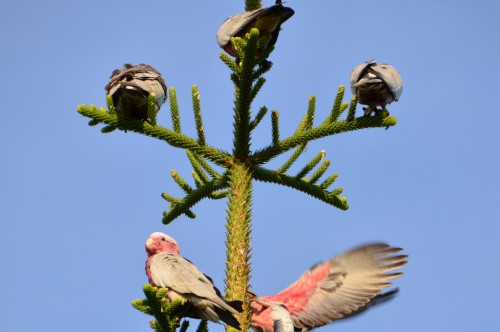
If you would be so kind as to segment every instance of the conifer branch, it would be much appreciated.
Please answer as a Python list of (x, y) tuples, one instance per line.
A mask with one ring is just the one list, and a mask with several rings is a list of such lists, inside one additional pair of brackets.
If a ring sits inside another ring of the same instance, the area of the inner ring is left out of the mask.
[[(239, 316), (239, 320), (242, 331), (249, 331), (251, 311), (249, 304), (250, 294), (250, 257), (251, 213), (252, 191), (252, 172), (245, 163), (236, 163), (229, 169), (229, 181), (230, 193), (228, 204), (226, 230), (227, 228), (226, 239), (227, 253), (226, 268), (226, 298), (233, 300), (238, 300), (243, 302), (243, 311)], [(236, 330), (227, 326), (227, 331), (236, 331)]]
[(245, 11), (249, 11), (263, 7), (262, 6), (262, 1), (260, 0), (245, 0)]
[(180, 119), (179, 110), (176, 93), (174, 87), (170, 87), (169, 92), (169, 96), (171, 112), (172, 125), (174, 132), (181, 134), (181, 126)]
[(342, 189), (338, 188), (332, 191), (327, 191), (319, 186), (311, 183), (302, 179), (297, 179), (296, 177), (292, 177), (285, 174), (263, 168), (264, 167), (255, 167), (253, 174), (255, 180), (283, 185), (303, 192), (324, 202), (346, 211), (348, 207), (347, 199), (338, 196), (342, 191)]
[(268, 109), (264, 106), (260, 108), (257, 114), (250, 124), (250, 129), (252, 130), (256, 128), (263, 118), (267, 113)]
[(256, 96), (260, 91), (263, 85), (264, 85), (266, 81), (263, 77), (259, 77), (261, 78), (258, 78), (256, 83), (253, 85), (250, 96), (250, 104), (254, 100)]
[(240, 68), (239, 67), (237, 63), (229, 56), (225, 53), (220, 53), (219, 57), (228, 67), (233, 73), (238, 73)]
[[(338, 121), (339, 118), (349, 105), (348, 103), (344, 102), (343, 101), (343, 100), (345, 89), (343, 85), (340, 85), (338, 89), (336, 97), (329, 117), (325, 118), (325, 119), (322, 124), (323, 125), (324, 124), (333, 122)], [(355, 104), (354, 106), (354, 112), (355, 110)]]
[(89, 106), (81, 105), (78, 108), (78, 112), (84, 116), (105, 124), (112, 127), (127, 131), (133, 131), (139, 133), (165, 141), (172, 146), (185, 149), (189, 149), (211, 161), (223, 167), (232, 160), (232, 156), (226, 152), (207, 145), (201, 145), (195, 140), (187, 136), (158, 125), (152, 125), (147, 122), (123, 117), (118, 117), (109, 113), (102, 108), (98, 109), (93, 105)]
[(180, 188), (185, 192), (189, 194), (190, 193), (194, 190), (193, 189), (180, 175), (176, 170), (172, 170), (171, 173), (171, 175), (173, 179)]
[(200, 166), (213, 178), (218, 178), (221, 176), (215, 169), (211, 167), (205, 159), (201, 156), (197, 154), (193, 153), (194, 157)]
[(346, 120), (332, 123), (327, 123), (314, 128), (297, 133), (294, 135), (285, 139), (281, 140), (278, 144), (269, 146), (263, 149), (259, 150), (252, 154), (251, 159), (253, 164), (260, 165), (272, 159), (282, 153), (305, 143), (324, 137), (346, 132), (358, 130), (366, 128), (387, 127), (394, 126), (396, 123), (396, 118), (389, 116), (384, 118), (379, 116), (362, 116), (349, 121)]
[(273, 110), (271, 115), (272, 131), (272, 144), (274, 145), (278, 143), (279, 141), (279, 112), (275, 110)]
[(156, 125), (157, 111), (157, 107), (156, 103), (155, 94), (154, 93), (150, 93), (150, 94), (148, 97), (148, 108), (147, 106), (148, 112), (147, 110), (148, 116), (148, 120), (147, 120), (152, 126)]
[(347, 121), (351, 121), (354, 119), (355, 115), (356, 108), (357, 104), (357, 96), (356, 94), (352, 96), (351, 101), (349, 107), (348, 114), (346, 119)]
[(304, 128), (304, 130), (308, 130), (312, 128), (313, 126), (315, 111), (316, 107), (316, 99), (314, 95), (311, 95), (309, 98), (308, 110), (307, 110)]
[(224, 198), (229, 197), (229, 190), (226, 189), (226, 190), (217, 191), (212, 193), (209, 197), (210, 198), (216, 200)]
[(313, 184), (317, 182), (326, 171), (328, 168), (330, 164), (330, 160), (325, 160), (312, 175), (309, 180), (309, 183)]
[(300, 156), (304, 151), (307, 144), (305, 143), (296, 148), (295, 150), (289, 158), (280, 168), (276, 169), (276, 172), (281, 173), (283, 173), (287, 171)]
[(305, 176), (323, 159), (325, 155), (325, 151), (323, 150), (315, 156), (315, 157), (312, 158), (310, 162), (305, 165), (295, 176), (298, 180), (299, 179)]
[(193, 190), (189, 193), (178, 203), (173, 203), (170, 210), (168, 212), (164, 212), (164, 216), (162, 221), (164, 224), (168, 224), (180, 215), (187, 212), (188, 210), (204, 198), (209, 197), (212, 193), (217, 191), (228, 187), (228, 177), (226, 171), (221, 177), (212, 180), (204, 184)]
[(250, 152), (250, 133), (251, 129), (250, 124), (250, 119), (251, 105), (254, 95), (255, 89), (259, 89), (265, 81), (259, 80), (253, 87), (253, 69), (256, 64), (256, 56), (259, 33), (258, 29), (251, 29), (248, 41), (241, 38), (233, 38), (231, 39), (240, 58), (240, 69), (237, 80), (235, 97), (234, 134), (234, 144), (233, 153), (235, 158), (239, 160), (246, 158)]
[(198, 134), (198, 143), (201, 145), (205, 145), (205, 138), (204, 129), (201, 112), (200, 99), (200, 94), (196, 85), (192, 85), (192, 97), (194, 114), (197, 132)]
[[(113, 101), (112, 96), (108, 95), (106, 96), (107, 110), (106, 110), (109, 114), (113, 115), (115, 115), (117, 114)], [(91, 106), (92, 108), (92, 105)]]
[[(175, 332), (180, 323), (181, 319), (187, 315), (186, 308), (180, 300), (170, 302), (166, 296), (167, 288), (158, 288), (146, 283), (142, 288), (147, 299), (139, 299), (132, 301), (132, 306), (136, 309), (146, 314), (154, 316), (155, 320), (150, 322), (151, 328), (156, 331), (161, 332)], [(184, 327), (185, 323), (182, 324)]]
[(338, 174), (332, 174), (324, 181), (318, 186), (323, 189), (327, 189), (338, 177)]
[(209, 179), (205, 172), (203, 168), (196, 157), (196, 155), (188, 150), (186, 152), (188, 159), (193, 167), (193, 171), (197, 176), (201, 183), (205, 183), (209, 181)]

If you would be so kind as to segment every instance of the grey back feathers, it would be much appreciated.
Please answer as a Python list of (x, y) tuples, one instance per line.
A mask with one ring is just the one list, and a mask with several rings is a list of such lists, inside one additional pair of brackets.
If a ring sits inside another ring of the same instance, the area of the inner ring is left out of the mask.
[(193, 263), (179, 255), (169, 252), (162, 252), (155, 255), (150, 261), (148, 267), (150, 271), (152, 280), (157, 287), (169, 288), (168, 296), (172, 299), (179, 298), (192, 304), (193, 308), (190, 316), (193, 317), (210, 320), (216, 322), (222, 321), (231, 326), (239, 329), (239, 323), (231, 314), (238, 314), (241, 310), (241, 303), (233, 302), (228, 302), (222, 298), (220, 291), (216, 288), (211, 279), (200, 271)]
[(351, 72), (350, 82), (352, 94), (358, 96), (358, 102), (361, 104), (375, 106), (380, 106), (384, 107), (394, 101), (398, 101), (402, 93), (402, 80), (397, 70), (391, 65), (384, 63), (380, 64), (374, 61), (369, 61), (358, 66)]
[(159, 72), (151, 66), (146, 64), (133, 65), (125, 63), (124, 68), (114, 70), (108, 83), (105, 87), (106, 93), (112, 97), (115, 107), (120, 111), (126, 112), (133, 118), (147, 120), (147, 107), (148, 97), (150, 93), (155, 93), (157, 112), (167, 99), (167, 87), (165, 81)]

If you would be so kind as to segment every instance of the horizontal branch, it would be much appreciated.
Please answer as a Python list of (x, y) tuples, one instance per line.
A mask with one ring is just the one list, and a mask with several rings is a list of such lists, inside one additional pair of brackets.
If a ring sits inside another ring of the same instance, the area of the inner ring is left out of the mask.
[(152, 125), (147, 122), (143, 122), (139, 120), (129, 119), (122, 119), (118, 118), (114, 115), (107, 113), (103, 108), (99, 109), (93, 107), (89, 107), (85, 105), (79, 105), (77, 111), (84, 116), (116, 128), (133, 131), (165, 141), (172, 146), (190, 150), (221, 166), (226, 166), (232, 160), (232, 156), (226, 152), (207, 145), (201, 145), (195, 140), (187, 136), (158, 125)]
[(367, 128), (385, 127), (387, 128), (395, 125), (397, 121), (395, 117), (390, 116), (383, 118), (379, 116), (374, 116), (368, 117), (362, 116), (349, 121), (345, 120), (328, 124), (326, 123), (317, 127), (301, 132), (297, 132), (292, 136), (282, 140), (277, 144), (271, 145), (252, 154), (250, 158), (254, 165), (261, 165), (267, 162), (277, 156), (304, 143), (324, 137), (346, 132)]
[(331, 192), (325, 190), (317, 185), (312, 184), (306, 181), (280, 173), (260, 167), (255, 167), (253, 174), (254, 179), (259, 181), (283, 185), (306, 193), (313, 197), (336, 207), (343, 210), (347, 210), (349, 206), (345, 198), (338, 197), (338, 193), (342, 190), (337, 189)]

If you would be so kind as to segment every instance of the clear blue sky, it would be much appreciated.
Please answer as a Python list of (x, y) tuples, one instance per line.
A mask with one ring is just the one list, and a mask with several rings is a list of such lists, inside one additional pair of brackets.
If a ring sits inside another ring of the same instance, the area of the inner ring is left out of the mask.
[[(389, 130), (369, 129), (319, 140), (309, 146), (303, 162), (324, 148), (351, 207), (346, 213), (298, 192), (268, 184), (254, 184), (252, 284), (257, 294), (273, 294), (288, 285), (313, 264), (360, 243), (377, 240), (404, 247), (410, 258), (403, 277), (394, 282), (402, 290), (398, 299), (350, 321), (334, 323), (320, 331), (498, 331), (500, 220), (499, 109), (500, 1), (301, 1), (291, 0), (286, 4), (295, 9), (295, 16), (285, 23), (272, 59), (274, 66), (254, 106), (280, 110), (283, 136), (291, 134), (306, 109), (309, 94), (317, 95), (317, 122), (329, 112), (338, 85), (348, 85), (350, 72), (357, 64), (373, 58), (393, 64), (401, 73), (405, 87), (400, 101), (388, 107), (399, 123)], [(233, 92), (228, 70), (219, 59), (215, 33), (225, 17), (243, 11), (243, 1), (2, 1), (0, 8), (0, 39), (2, 118), (0, 122), (0, 255), (3, 268), (0, 277), (0, 331), (149, 331), (148, 317), (130, 307), (131, 300), (142, 297), (142, 285), (147, 281), (144, 271), (144, 243), (151, 231), (164, 231), (178, 240), (183, 254), (208, 273), (223, 290), (225, 201), (204, 201), (195, 207), (196, 221), (181, 217), (168, 226), (161, 224), (162, 213), (167, 207), (160, 193), (182, 194), (168, 174), (174, 168), (189, 179), (190, 171), (184, 153), (152, 138), (121, 132), (103, 135), (75, 110), (80, 103), (105, 105), (104, 87), (112, 70), (128, 62), (153, 64), (164, 76), (168, 85), (177, 88), (184, 131), (195, 136), (190, 95), (192, 83), (199, 86), (207, 140), (211, 145), (231, 150)], [(253, 148), (263, 147), (271, 141), (268, 117), (256, 135)], [(160, 111), (159, 123), (170, 127), (168, 107)], [(222, 326), (213, 325), (211, 331), (222, 331)]]

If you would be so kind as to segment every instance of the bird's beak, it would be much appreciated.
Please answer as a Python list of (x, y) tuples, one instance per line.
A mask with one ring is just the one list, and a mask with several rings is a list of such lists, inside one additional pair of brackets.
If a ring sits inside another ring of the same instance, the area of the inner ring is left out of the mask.
[(148, 239), (146, 242), (146, 249), (148, 252), (151, 247), (153, 243), (153, 239), (149, 238)]

